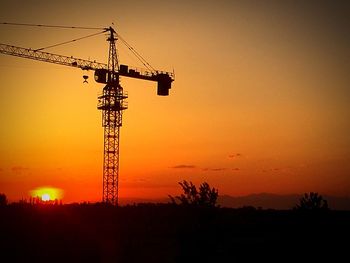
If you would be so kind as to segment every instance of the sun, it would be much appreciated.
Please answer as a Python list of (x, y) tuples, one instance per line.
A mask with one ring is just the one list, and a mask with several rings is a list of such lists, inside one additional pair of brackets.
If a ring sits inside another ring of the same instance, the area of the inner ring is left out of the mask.
[(50, 195), (46, 193), (41, 196), (42, 201), (50, 201)]
[(62, 199), (63, 194), (63, 190), (58, 188), (50, 187), (39, 187), (35, 189), (31, 191), (30, 190), (30, 195), (34, 198), (39, 198), (44, 202), (58, 200)]

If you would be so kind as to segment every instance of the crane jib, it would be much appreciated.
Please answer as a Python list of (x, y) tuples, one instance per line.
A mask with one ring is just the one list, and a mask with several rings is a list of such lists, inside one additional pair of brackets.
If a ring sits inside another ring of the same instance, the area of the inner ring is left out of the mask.
[[(0, 44), (0, 53), (14, 56), (51, 63), (68, 66), (79, 68), (85, 70), (95, 70), (95, 78), (96, 82), (101, 83), (107, 83), (107, 74), (108, 72), (106, 64), (77, 58), (71, 57), (25, 48), (4, 44)], [(119, 71), (116, 73), (121, 76), (146, 80), (158, 82), (157, 89), (157, 94), (161, 96), (165, 96), (169, 95), (169, 89), (171, 88), (171, 84), (174, 79), (174, 74), (168, 72), (160, 71), (148, 71), (143, 69), (133, 68), (126, 65), (120, 65)]]

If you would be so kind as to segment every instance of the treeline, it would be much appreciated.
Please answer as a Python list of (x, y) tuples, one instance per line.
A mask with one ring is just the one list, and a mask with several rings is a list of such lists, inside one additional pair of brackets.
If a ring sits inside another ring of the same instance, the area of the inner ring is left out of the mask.
[(250, 206), (236, 209), (219, 207), (216, 203), (218, 190), (203, 183), (198, 189), (190, 182), (182, 182), (183, 195), (171, 198), (169, 204), (157, 204), (147, 203), (117, 207), (103, 203), (59, 204), (20, 202), (8, 204), (3, 200), (0, 209), (0, 256), (13, 262), (170, 262), (249, 262), (253, 260), (282, 262), (294, 260), (300, 262), (307, 260), (314, 262), (321, 259), (331, 262), (338, 262), (347, 257), (347, 240), (350, 235), (350, 211), (333, 211), (328, 209), (327, 202), (318, 193), (304, 195), (294, 209), (282, 211), (257, 209)]
[(171, 204), (141, 204), (118, 207), (102, 204), (38, 205), (20, 204), (19, 203), (0, 207), (0, 239), (3, 256), (11, 256), (12, 261), (37, 261), (112, 262), (228, 262), (238, 262), (247, 262), (254, 259), (278, 259), (280, 253), (284, 253), (288, 258), (313, 257), (342, 255), (348, 245), (345, 241), (350, 234), (350, 213), (342, 211), (329, 211), (325, 213), (311, 213), (294, 210), (285, 211), (269, 210), (261, 210), (250, 207), (235, 209), (212, 207), (186, 206)]

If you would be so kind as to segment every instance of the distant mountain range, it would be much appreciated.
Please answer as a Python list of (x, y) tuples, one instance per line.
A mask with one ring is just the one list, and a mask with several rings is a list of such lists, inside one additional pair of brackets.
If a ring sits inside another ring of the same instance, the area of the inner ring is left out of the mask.
[[(227, 195), (219, 196), (218, 201), (219, 204), (224, 207), (236, 207), (249, 206), (260, 207), (264, 209), (290, 209), (296, 206), (299, 202), (299, 200), (302, 196), (297, 194), (287, 195), (280, 195), (264, 193), (259, 194), (254, 194), (245, 196), (235, 197)], [(323, 196), (323, 198), (327, 200), (330, 208), (336, 210), (350, 210), (350, 197), (345, 197)]]
[[(298, 203), (301, 196), (296, 194), (286, 195), (281, 195), (265, 193), (258, 194), (254, 194), (243, 196), (235, 196), (225, 195), (219, 196), (218, 200), (218, 204), (222, 207), (238, 208), (245, 206), (252, 206), (258, 208), (260, 207), (264, 209), (278, 209), (280, 210), (293, 208)], [(322, 195), (328, 202), (330, 209), (339, 210), (350, 210), (350, 197), (340, 197), (330, 196)], [(127, 199), (119, 198), (121, 205), (141, 203), (166, 203), (171, 200), (167, 198), (155, 199), (145, 199), (131, 198)]]

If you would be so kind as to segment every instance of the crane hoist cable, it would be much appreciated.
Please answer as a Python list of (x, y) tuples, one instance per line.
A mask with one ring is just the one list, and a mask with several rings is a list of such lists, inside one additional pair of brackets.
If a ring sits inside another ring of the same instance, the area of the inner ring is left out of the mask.
[(92, 34), (82, 37), (67, 41), (52, 45), (44, 47), (37, 49), (33, 50), (36, 51), (41, 51), (41, 50), (50, 48), (66, 44), (74, 42), (80, 40), (88, 38), (94, 36), (102, 34), (106, 32), (106, 30), (104, 30), (104, 31)]
[(117, 33), (118, 40), (119, 38), (125, 46), (137, 57), (140, 61), (148, 70), (156, 72), (156, 70), (141, 56), (127, 41), (121, 37), (121, 35)]
[(36, 49), (33, 51), (41, 51), (41, 50), (50, 48), (66, 44), (80, 40), (94, 36), (104, 33), (108, 31), (108, 28), (87, 27), (73, 26), (52, 25), (40, 24), (19, 23), (6, 22), (1, 22), (0, 24), (4, 25), (19, 26), (38, 27), (56, 28), (67, 29), (78, 29), (97, 30), (102, 30), (104, 31), (100, 32), (85, 36), (71, 40), (52, 45), (49, 46)]
[(36, 24), (20, 23), (2, 22), (0, 24), (6, 25), (19, 26), (23, 26), (40, 27), (58, 28), (73, 29), (78, 29), (95, 30), (104, 30), (107, 28), (89, 27), (71, 26), (54, 25)]
[[(104, 30), (101, 32), (97, 33), (86, 36), (68, 41), (67, 41), (33, 50), (35, 51), (39, 51), (50, 48), (70, 43), (83, 39), (97, 35), (107, 32), (110, 28), (94, 27), (89, 27), (71, 26), (53, 25), (41, 24), (19, 23), (5, 22), (1, 22), (0, 24), (4, 25), (17, 26), (39, 27), (53, 28), (70, 29), (75, 29), (96, 30)], [(116, 33), (117, 36), (121, 41), (131, 52), (146, 68), (152, 72), (157, 72), (154, 67), (151, 66), (149, 62), (138, 53), (120, 34)]]

